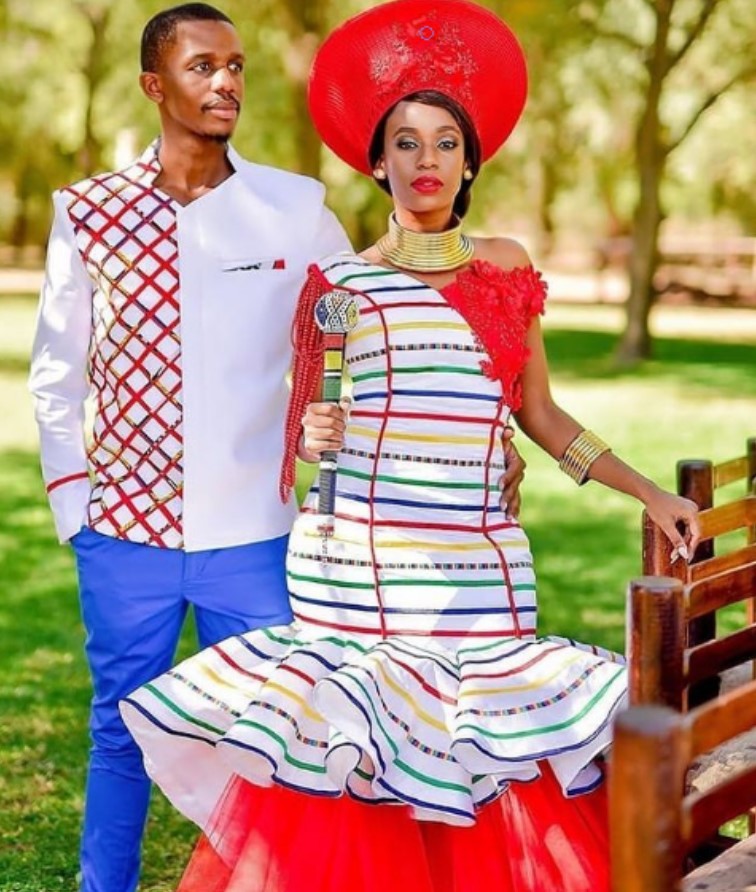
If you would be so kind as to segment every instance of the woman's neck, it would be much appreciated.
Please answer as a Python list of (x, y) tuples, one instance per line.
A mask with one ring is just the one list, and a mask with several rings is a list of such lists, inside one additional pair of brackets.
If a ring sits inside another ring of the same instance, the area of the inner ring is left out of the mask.
[(415, 232), (443, 232), (459, 223), (449, 207), (425, 212), (418, 212), (395, 206), (394, 211), (394, 217), (399, 225), (405, 229)]

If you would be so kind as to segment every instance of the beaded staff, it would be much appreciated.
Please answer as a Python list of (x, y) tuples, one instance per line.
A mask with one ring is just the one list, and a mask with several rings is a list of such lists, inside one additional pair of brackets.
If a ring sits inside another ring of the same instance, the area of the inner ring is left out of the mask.
[[(336, 289), (325, 293), (316, 303), (314, 313), (316, 323), (324, 334), (323, 353), (323, 385), (322, 398), (324, 402), (338, 404), (341, 398), (345, 335), (356, 326), (359, 315), (359, 308), (352, 293)], [(319, 530), (324, 540), (333, 535), (337, 465), (337, 452), (329, 449), (321, 454), (319, 466), (319, 483), (318, 512), (323, 517)]]

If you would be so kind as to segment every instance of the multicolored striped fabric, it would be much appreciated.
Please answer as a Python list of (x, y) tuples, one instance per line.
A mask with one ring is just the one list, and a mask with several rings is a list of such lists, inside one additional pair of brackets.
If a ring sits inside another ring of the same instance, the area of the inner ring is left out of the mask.
[(480, 366), (485, 354), (466, 321), (450, 307), (443, 295), (410, 277), (349, 258), (323, 265), (324, 274), (336, 287), (356, 289), (361, 321), (347, 339), (345, 357), (353, 387), (353, 404), (345, 447), (340, 454), (336, 505), (337, 533), (324, 547), (317, 510), (317, 485), (308, 497), (292, 536), (288, 570), (294, 615), (301, 623), (362, 635), (420, 635), (438, 638), (501, 638), (535, 633), (535, 582), (528, 542), (519, 525), (504, 515), (499, 504), (498, 480), (504, 468), (501, 434), (510, 414), (498, 382), (487, 379)]
[[(490, 360), (476, 335), (441, 293), (403, 274), (372, 266), (357, 257), (341, 256), (321, 265), (332, 284), (359, 291), (360, 323), (348, 336), (345, 354), (355, 400), (338, 469), (334, 536), (326, 539), (320, 535), (316, 487), (309, 494), (292, 532), (287, 566), (296, 623), (291, 627), (255, 631), (227, 641), (190, 659), (138, 691), (123, 704), (124, 717), (144, 751), (147, 769), (179, 809), (204, 828), (231, 775), (237, 773), (263, 786), (275, 783), (325, 796), (349, 795), (367, 802), (408, 804), (418, 818), (468, 826), (478, 810), (511, 783), (539, 777), (539, 762), (547, 759), (567, 795), (591, 790), (601, 779), (593, 760), (610, 744), (612, 716), (625, 700), (625, 669), (613, 655), (556, 638), (536, 639), (536, 588), (528, 541), (518, 523), (501, 511), (497, 481), (505, 466), (500, 434), (510, 414), (500, 383), (485, 376), (482, 364)], [(506, 274), (501, 274), (502, 297), (506, 299)]]

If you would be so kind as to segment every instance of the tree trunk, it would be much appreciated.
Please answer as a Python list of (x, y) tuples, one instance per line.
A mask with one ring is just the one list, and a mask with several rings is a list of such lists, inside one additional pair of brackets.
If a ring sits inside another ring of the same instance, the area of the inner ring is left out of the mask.
[(29, 206), (27, 196), (20, 194), (17, 197), (17, 204), (12, 223), (9, 240), (12, 250), (13, 259), (15, 263), (20, 263), (23, 254), (23, 250), (28, 241), (29, 223)]
[(295, 144), (297, 148), (297, 156), (296, 169), (301, 173), (320, 179), (321, 163), (321, 143), (311, 122), (307, 101), (307, 85), (310, 66), (320, 38), (316, 33), (305, 32), (291, 38), (289, 47), (284, 57), (285, 70), (292, 87), (295, 136)]
[(14, 262), (20, 262), (23, 254), (23, 250), (27, 243), (30, 229), (30, 203), (33, 192), (33, 164), (28, 156), (22, 161), (22, 166), (15, 177), (16, 193), (16, 206), (9, 236), (10, 244), (13, 250), (13, 256)]
[(94, 123), (95, 115), (95, 104), (98, 92), (107, 74), (107, 67), (104, 62), (107, 52), (107, 30), (111, 9), (92, 9), (82, 6), (81, 11), (90, 25), (92, 36), (87, 56), (82, 71), (86, 85), (86, 96), (83, 139), (78, 155), (80, 167), (85, 176), (90, 176), (103, 168), (103, 146), (95, 131)]
[[(649, 321), (654, 298), (653, 278), (657, 266), (659, 233), (662, 217), (660, 190), (664, 172), (665, 159), (658, 151), (652, 152), (657, 146), (650, 145), (648, 156), (643, 163), (640, 172), (640, 194), (633, 221), (633, 235), (629, 262), (630, 290), (626, 307), (626, 326), (617, 351), (617, 360), (622, 365), (631, 365), (651, 357), (651, 341)], [(656, 134), (647, 133), (646, 137), (651, 138)]]
[(651, 356), (651, 342), (649, 320), (653, 299), (653, 279), (657, 263), (659, 230), (663, 216), (661, 204), (661, 188), (668, 152), (662, 137), (659, 109), (664, 82), (669, 70), (669, 57), (668, 44), (671, 14), (676, 0), (656, 0), (657, 25), (654, 43), (647, 62), (648, 88), (646, 103), (636, 134), (636, 165), (639, 187), (639, 195), (633, 219), (633, 229), (630, 259), (630, 292), (626, 307), (626, 327), (617, 349), (617, 362), (622, 365), (632, 365)]
[(307, 104), (307, 87), (310, 68), (316, 49), (327, 29), (327, 16), (330, 0), (285, 0), (282, 11), (285, 17), (285, 25), (289, 38), (289, 46), (284, 56), (285, 71), (292, 88), (295, 134), (298, 160), (296, 166), (300, 172), (319, 179), (321, 167), (321, 145), (311, 121)]
[(542, 154), (539, 166), (539, 181), (537, 209), (539, 227), (538, 242), (538, 252), (540, 258), (548, 258), (554, 249), (556, 226), (554, 216), (554, 207), (559, 188), (559, 181), (557, 165), (554, 160), (557, 156), (557, 151)]

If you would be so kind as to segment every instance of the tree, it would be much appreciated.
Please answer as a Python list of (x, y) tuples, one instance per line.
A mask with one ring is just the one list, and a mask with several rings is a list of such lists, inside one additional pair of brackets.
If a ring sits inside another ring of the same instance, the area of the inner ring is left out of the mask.
[(321, 169), (321, 143), (310, 120), (307, 104), (307, 85), (310, 66), (316, 50), (328, 30), (330, 6), (329, 0), (286, 0), (283, 4), (283, 18), (288, 38), (288, 46), (283, 58), (285, 72), (292, 91), (293, 120), (296, 136), (296, 143), (299, 148), (298, 169), (303, 173), (320, 179)]
[[(724, 92), (732, 98), (730, 116), (717, 132), (736, 149), (749, 96), (731, 87), (747, 76), (748, 38), (756, 24), (756, 6), (749, 0), (479, 0), (506, 19), (520, 37), (530, 61), (531, 91), (525, 116), (509, 144), (484, 171), (476, 187), (470, 225), (487, 229), (535, 227), (543, 233), (542, 249), (563, 226), (594, 237), (633, 229), (635, 242), (632, 332), (644, 348), (651, 295), (650, 278), (661, 219), (680, 204), (680, 189), (669, 188), (685, 167), (700, 173), (684, 187), (710, 213), (735, 208), (741, 220), (751, 219), (753, 159), (742, 149), (736, 166), (728, 163), (728, 152), (707, 147), (708, 172), (719, 172), (723, 184), (715, 189), (685, 148), (691, 132), (712, 132), (696, 123), (704, 118), (721, 122), (719, 116), (704, 115)], [(139, 35), (147, 18), (166, 6), (165, 0), (34, 0), (0, 0), (0, 74), (5, 85), (0, 119), (0, 232), (15, 233), (15, 240), (40, 240), (46, 231), (50, 189), (115, 162), (115, 146), (127, 130), (141, 146), (157, 133), (155, 110), (137, 87)], [(313, 52), (324, 35), (346, 17), (374, 4), (365, 0), (257, 0), (251, 13), (247, 0), (222, 0), (223, 9), (235, 20), (247, 52), (247, 99), (233, 143), (247, 157), (321, 177), (331, 186), (330, 201), (360, 248), (385, 227), (386, 198), (369, 180), (352, 172), (320, 146), (306, 110), (307, 74)]]
[(80, 166), (84, 175), (88, 176), (102, 169), (103, 143), (97, 132), (95, 124), (95, 105), (100, 91), (109, 74), (110, 66), (113, 60), (113, 55), (107, 53), (109, 23), (113, 7), (101, 2), (78, 0), (73, 6), (87, 24), (90, 35), (87, 49), (81, 68), (84, 86), (84, 108), (81, 146), (78, 153)]
[[(692, 133), (707, 111), (735, 86), (756, 76), (750, 45), (756, 19), (752, 5), (744, 0), (636, 0), (631, 16), (629, 3), (608, 3), (581, 4), (582, 19), (589, 23), (596, 37), (634, 54), (640, 61), (643, 73), (644, 102), (635, 126), (635, 173), (637, 181), (637, 198), (633, 215), (632, 245), (629, 264), (630, 284), (625, 330), (619, 345), (617, 358), (621, 364), (632, 364), (651, 355), (649, 318), (654, 296), (653, 279), (658, 260), (660, 227), (665, 215), (662, 190), (670, 158)], [(613, 25), (621, 8), (622, 20), (638, 23), (634, 29)]]

